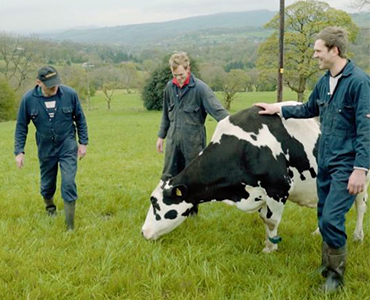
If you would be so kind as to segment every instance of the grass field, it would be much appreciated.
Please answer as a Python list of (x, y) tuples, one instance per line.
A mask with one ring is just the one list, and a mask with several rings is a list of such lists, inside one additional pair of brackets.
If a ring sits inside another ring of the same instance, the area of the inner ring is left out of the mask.
[[(39, 191), (39, 172), (33, 128), (31, 124), (26, 150), (26, 165), (21, 171), (16, 168), (13, 152), (13, 139), (15, 122), (0, 123), (0, 299), (10, 300), (31, 299), (140, 299), (147, 300), (177, 299), (181, 300), (272, 299), (291, 300), (314, 299), (370, 299), (370, 217), (365, 217), (365, 241), (360, 244), (352, 242), (352, 235), (355, 225), (354, 209), (349, 213), (347, 223), (349, 250), (349, 261), (346, 276), (346, 286), (340, 295), (324, 296), (316, 288), (323, 281), (316, 271), (321, 258), (320, 237), (310, 235), (316, 226), (316, 211), (288, 203), (279, 230), (283, 240), (277, 253), (267, 255), (263, 253), (264, 227), (257, 214), (247, 214), (221, 203), (201, 205), (199, 216), (189, 219), (174, 231), (155, 242), (144, 241), (140, 233), (149, 205), (149, 197), (159, 180), (164, 157), (155, 152), (156, 134), (161, 116), (160, 112), (148, 112), (143, 109), (139, 95), (118, 93), (109, 112), (101, 94), (92, 97), (91, 110), (86, 112), (89, 127), (90, 143), (87, 156), (80, 162), (77, 180), (80, 198), (77, 205), (76, 230), (72, 232), (65, 232), (63, 207), (59, 187), (56, 196), (58, 214), (54, 219), (46, 216)], [(275, 93), (250, 93), (240, 95), (232, 105), (233, 113), (258, 101), (274, 101)], [(217, 122), (209, 118), (207, 124), (209, 139)], [(286, 92), (286, 99), (295, 99), (294, 95)]]

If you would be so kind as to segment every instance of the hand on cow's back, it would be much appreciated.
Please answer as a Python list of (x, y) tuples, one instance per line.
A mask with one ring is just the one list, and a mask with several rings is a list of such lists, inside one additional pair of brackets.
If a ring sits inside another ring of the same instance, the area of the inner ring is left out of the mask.
[(264, 114), (272, 115), (278, 113), (280, 110), (280, 106), (276, 105), (278, 104), (259, 103), (256, 103), (253, 105), (261, 108), (263, 109), (259, 111), (259, 114), (263, 115)]

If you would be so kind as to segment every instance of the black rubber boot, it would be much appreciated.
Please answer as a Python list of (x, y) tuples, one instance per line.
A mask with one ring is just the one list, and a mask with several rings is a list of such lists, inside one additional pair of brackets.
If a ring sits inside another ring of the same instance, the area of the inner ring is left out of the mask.
[(74, 225), (75, 211), (75, 207), (76, 201), (64, 201), (65, 217), (65, 221), (68, 232), (74, 230)]
[(327, 243), (324, 240), (322, 243), (322, 263), (319, 271), (323, 277), (327, 278), (328, 274), (328, 267), (329, 263), (328, 256), (328, 251), (329, 247)]
[(327, 277), (326, 281), (322, 287), (322, 290), (326, 293), (333, 293), (339, 290), (344, 284), (344, 274), (346, 266), (347, 258), (347, 249), (346, 245), (338, 249), (328, 248), (328, 270)]
[(44, 198), (45, 207), (47, 214), (47, 215), (51, 216), (55, 216), (56, 214), (56, 205), (54, 204), (54, 200), (53, 198), (49, 199)]

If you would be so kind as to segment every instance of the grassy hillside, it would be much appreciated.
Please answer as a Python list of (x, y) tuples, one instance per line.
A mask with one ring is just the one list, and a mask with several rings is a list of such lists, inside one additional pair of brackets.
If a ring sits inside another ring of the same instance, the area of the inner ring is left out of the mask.
[[(326, 297), (316, 290), (322, 280), (316, 272), (320, 261), (320, 237), (310, 235), (316, 226), (316, 211), (288, 203), (279, 230), (283, 240), (277, 253), (267, 255), (262, 253), (264, 234), (263, 225), (257, 214), (246, 214), (235, 208), (219, 203), (201, 205), (199, 215), (188, 220), (174, 231), (155, 242), (144, 241), (140, 233), (150, 202), (149, 197), (159, 180), (164, 157), (155, 152), (156, 133), (162, 113), (145, 111), (138, 95), (117, 94), (112, 103), (112, 109), (108, 111), (102, 95), (98, 93), (92, 100), (92, 110), (86, 112), (89, 127), (90, 143), (87, 156), (80, 161), (77, 179), (79, 195), (76, 217), (76, 231), (65, 233), (63, 207), (58, 186), (56, 197), (58, 215), (54, 218), (46, 217), (39, 191), (39, 173), (33, 127), (31, 124), (26, 150), (25, 169), (17, 170), (12, 152), (15, 122), (0, 123), (0, 236), (0, 299), (13, 300), (25, 299), (72, 300), (91, 299), (170, 300), (235, 300), (256, 299), (265, 300), (338, 299), (342, 300), (369, 299), (370, 265), (369, 255), (370, 241), (370, 216), (365, 217), (365, 242), (361, 244), (353, 243), (351, 236), (355, 226), (355, 214), (353, 210), (349, 214), (347, 224), (349, 236), (349, 261), (345, 290), (339, 295)], [(276, 93), (242, 93), (233, 105), (232, 113), (259, 101), (274, 101)], [(217, 123), (213, 119), (207, 119), (207, 126), (209, 138)], [(288, 90), (285, 94), (286, 99), (296, 98)]]

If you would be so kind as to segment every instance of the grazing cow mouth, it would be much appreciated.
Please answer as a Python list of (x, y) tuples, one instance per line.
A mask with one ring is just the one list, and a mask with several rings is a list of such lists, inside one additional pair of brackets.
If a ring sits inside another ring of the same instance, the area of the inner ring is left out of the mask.
[(159, 237), (154, 233), (154, 231), (149, 228), (145, 228), (143, 227), (141, 231), (141, 232), (143, 236), (146, 240), (155, 240)]

